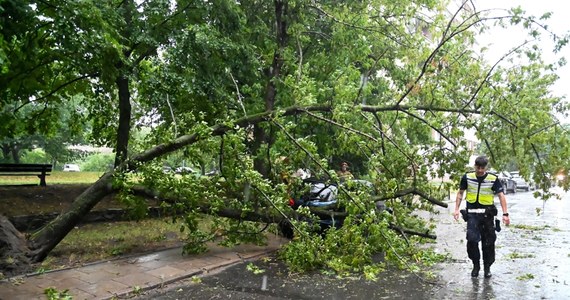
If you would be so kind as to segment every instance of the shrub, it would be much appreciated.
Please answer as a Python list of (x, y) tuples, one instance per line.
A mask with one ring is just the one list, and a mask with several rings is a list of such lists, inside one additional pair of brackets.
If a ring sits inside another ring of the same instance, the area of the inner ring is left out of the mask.
[(99, 172), (104, 172), (112, 168), (114, 161), (114, 154), (106, 154), (99, 153), (88, 156), (79, 163), (82, 171)]
[(20, 159), (21, 163), (38, 163), (36, 164), (43, 163), (49, 163), (49, 161), (46, 154), (44, 150), (40, 149), (35, 149), (33, 150), (28, 150), (24, 151)]

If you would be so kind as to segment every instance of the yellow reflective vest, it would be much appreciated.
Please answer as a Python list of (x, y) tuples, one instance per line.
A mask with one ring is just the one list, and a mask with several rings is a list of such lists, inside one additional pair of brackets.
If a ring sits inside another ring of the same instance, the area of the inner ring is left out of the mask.
[(475, 172), (470, 172), (466, 174), (467, 180), (467, 188), (466, 201), (470, 203), (478, 202), (482, 205), (494, 205), (494, 193), (492, 189), (494, 182), (497, 178), (495, 174), (488, 173), (484, 180), (480, 184), (478, 181)]

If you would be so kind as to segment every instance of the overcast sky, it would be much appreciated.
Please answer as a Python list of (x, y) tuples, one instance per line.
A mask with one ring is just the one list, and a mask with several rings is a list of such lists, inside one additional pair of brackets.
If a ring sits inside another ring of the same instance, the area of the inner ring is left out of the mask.
[[(551, 31), (557, 34), (562, 35), (570, 31), (570, 22), (567, 8), (570, 8), (570, 2), (559, 0), (474, 0), (477, 11), (489, 9), (509, 9), (513, 7), (519, 6), (529, 14), (538, 17), (547, 12), (551, 12), (552, 16), (545, 21)], [(495, 62), (503, 55), (513, 48), (521, 44), (526, 40), (530, 39), (523, 31), (522, 26), (508, 30), (498, 29), (494, 29), (487, 35), (479, 40), (480, 44), (484, 45), (489, 43), (493, 44), (488, 56), (491, 63)], [(569, 83), (570, 77), (570, 66), (564, 66), (557, 73), (561, 78), (553, 88), (553, 94), (560, 96), (565, 96), (569, 99), (570, 93)], [(543, 59), (548, 63), (556, 61), (557, 56), (552, 53), (553, 45), (550, 38), (543, 31), (540, 45), (543, 49)], [(570, 46), (568, 44), (558, 56), (563, 56), (570, 61)], [(498, 10), (491, 13), (491, 15), (496, 16), (505, 15), (505, 10)]]

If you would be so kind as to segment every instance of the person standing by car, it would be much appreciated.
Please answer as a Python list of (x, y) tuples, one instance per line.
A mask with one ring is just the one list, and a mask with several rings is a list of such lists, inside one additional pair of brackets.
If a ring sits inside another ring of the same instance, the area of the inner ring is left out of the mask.
[(340, 170), (336, 172), (341, 182), (343, 182), (348, 179), (352, 179), (353, 177), (352, 173), (348, 170), (348, 163), (345, 161), (343, 161), (342, 163), (341, 161)]
[(464, 218), (467, 223), (467, 249), (468, 257), (473, 261), (472, 277), (478, 277), (480, 269), (480, 260), (479, 241), (481, 241), (484, 267), (484, 277), (488, 278), (492, 276), (490, 269), (495, 260), (495, 244), (496, 238), (494, 216), (497, 216), (497, 209), (494, 204), (494, 194), (498, 195), (503, 215), (502, 219), (505, 225), (509, 225), (510, 221), (507, 207), (507, 203), (502, 184), (495, 174), (487, 172), (488, 158), (485, 156), (478, 156), (475, 161), (475, 171), (464, 174), (460, 182), (460, 187), (456, 197), (456, 201), (455, 210), (453, 216), (457, 221), (460, 213), (460, 205), (466, 190), (466, 210)]

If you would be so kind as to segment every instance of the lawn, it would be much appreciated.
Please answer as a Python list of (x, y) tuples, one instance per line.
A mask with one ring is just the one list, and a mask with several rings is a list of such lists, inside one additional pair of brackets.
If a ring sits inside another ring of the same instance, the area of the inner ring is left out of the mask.
[(181, 223), (172, 222), (172, 218), (151, 219), (127, 222), (97, 223), (75, 227), (37, 268), (38, 272), (76, 266), (97, 261), (104, 261), (125, 255), (131, 255), (139, 253), (146, 253), (176, 246), (181, 246), (186, 234), (180, 231)]
[[(53, 184), (71, 184), (92, 183), (96, 181), (104, 172), (73, 172), (53, 171), (46, 177), (46, 181), (48, 185)], [(39, 178), (36, 176), (3, 176), (0, 173), (0, 185), (24, 185), (39, 184)]]

